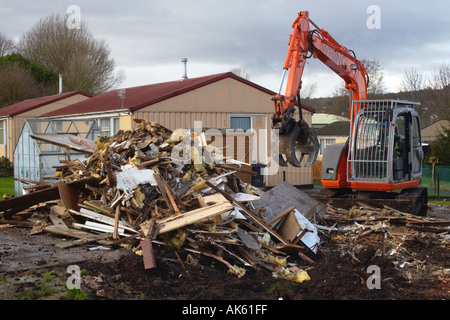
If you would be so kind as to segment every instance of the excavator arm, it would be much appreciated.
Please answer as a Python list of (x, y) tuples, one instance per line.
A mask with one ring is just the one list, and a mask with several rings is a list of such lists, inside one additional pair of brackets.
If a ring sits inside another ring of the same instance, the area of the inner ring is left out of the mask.
[[(305, 166), (312, 166), (316, 159), (320, 147), (314, 129), (310, 128), (302, 118), (300, 94), (303, 73), (307, 59), (312, 57), (318, 59), (322, 62), (345, 81), (345, 86), (350, 92), (348, 105), (352, 106), (351, 100), (367, 100), (367, 85), (368, 77), (364, 66), (355, 56), (353, 52), (341, 45), (326, 31), (320, 28), (310, 19), (307, 10), (299, 13), (297, 18), (292, 25), (293, 31), (290, 37), (288, 50), (283, 69), (283, 73), (278, 93), (271, 99), (274, 101), (275, 113), (273, 117), (273, 128), (278, 129), (280, 136), (280, 149), (279, 164), (284, 167), (288, 163), (296, 167), (300, 167), (304, 156), (308, 156)], [(295, 105), (299, 108), (300, 121), (294, 121)], [(286, 73), (288, 73), (285, 94), (281, 95)], [(316, 29), (310, 30), (312, 24)]]

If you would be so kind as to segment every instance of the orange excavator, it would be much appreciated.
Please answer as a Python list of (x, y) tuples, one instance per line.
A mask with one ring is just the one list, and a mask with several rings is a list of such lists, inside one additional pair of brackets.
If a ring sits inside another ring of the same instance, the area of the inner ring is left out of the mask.
[[(360, 201), (375, 206), (387, 205), (392, 208), (420, 215), (426, 214), (427, 206), (427, 189), (420, 187), (423, 157), (419, 118), (415, 108), (419, 103), (407, 101), (391, 100), (367, 100), (367, 89), (369, 77), (362, 62), (357, 59), (355, 53), (340, 44), (326, 31), (318, 26), (310, 19), (307, 10), (299, 13), (292, 26), (293, 31), (290, 37), (288, 52), (283, 68), (283, 73), (278, 94), (273, 97), (275, 113), (272, 119), (272, 127), (279, 130), (279, 166), (291, 165), (295, 167), (312, 166), (317, 158), (320, 145), (314, 129), (309, 127), (302, 117), (302, 108), (300, 97), (303, 71), (308, 58), (317, 58), (345, 81), (345, 87), (349, 92), (349, 105), (350, 113), (349, 136), (347, 142), (328, 146), (323, 152), (321, 179), (324, 189), (316, 194), (317, 199), (342, 206), (351, 206)], [(280, 95), (287, 72), (288, 74), (285, 95)], [(295, 106), (299, 108), (299, 121), (295, 119)], [(311, 24), (315, 29), (311, 30)]]

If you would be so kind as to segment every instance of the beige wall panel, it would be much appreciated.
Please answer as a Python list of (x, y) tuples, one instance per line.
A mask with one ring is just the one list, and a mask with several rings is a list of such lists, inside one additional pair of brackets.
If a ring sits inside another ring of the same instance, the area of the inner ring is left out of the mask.
[(138, 111), (145, 111), (156, 112), (203, 112), (213, 110), (216, 112), (224, 112), (237, 113), (241, 112), (252, 113), (264, 113), (273, 112), (273, 103), (270, 99), (270, 95), (252, 87), (230, 78), (227, 78), (183, 94), (152, 105)]
[(130, 115), (120, 115), (119, 118), (119, 129), (124, 131), (131, 130), (133, 125), (132, 116)]
[(38, 117), (46, 113), (60, 109), (67, 106), (84, 100), (89, 99), (89, 98), (83, 95), (77, 95), (73, 96), (41, 107), (21, 114), (21, 116), (34, 117)]
[(201, 121), (202, 129), (217, 128), (227, 128), (229, 123), (229, 117), (228, 113), (202, 112), (148, 112), (138, 111), (132, 116), (135, 118), (156, 122), (166, 127), (171, 130), (174, 130), (178, 128), (194, 128), (194, 121)]

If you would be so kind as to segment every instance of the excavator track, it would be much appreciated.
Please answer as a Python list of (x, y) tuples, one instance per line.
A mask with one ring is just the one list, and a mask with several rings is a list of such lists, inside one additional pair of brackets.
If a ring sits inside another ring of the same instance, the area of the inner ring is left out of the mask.
[(400, 192), (374, 191), (354, 191), (350, 189), (322, 189), (312, 196), (317, 200), (328, 205), (345, 209), (349, 209), (355, 205), (362, 203), (379, 208), (386, 206), (403, 212), (420, 216), (427, 216), (428, 198), (427, 188), (419, 187), (414, 188), (406, 189)]

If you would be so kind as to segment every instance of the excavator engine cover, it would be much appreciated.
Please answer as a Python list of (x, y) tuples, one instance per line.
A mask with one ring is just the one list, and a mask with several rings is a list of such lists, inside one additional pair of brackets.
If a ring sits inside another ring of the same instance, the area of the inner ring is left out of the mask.
[(279, 165), (286, 167), (288, 163), (295, 167), (300, 167), (304, 157), (308, 156), (304, 166), (307, 167), (311, 167), (316, 160), (320, 147), (319, 141), (313, 128), (310, 128), (306, 122), (302, 119), (297, 122), (292, 118), (288, 120), (291, 122), (287, 127), (290, 129), (279, 134)]

